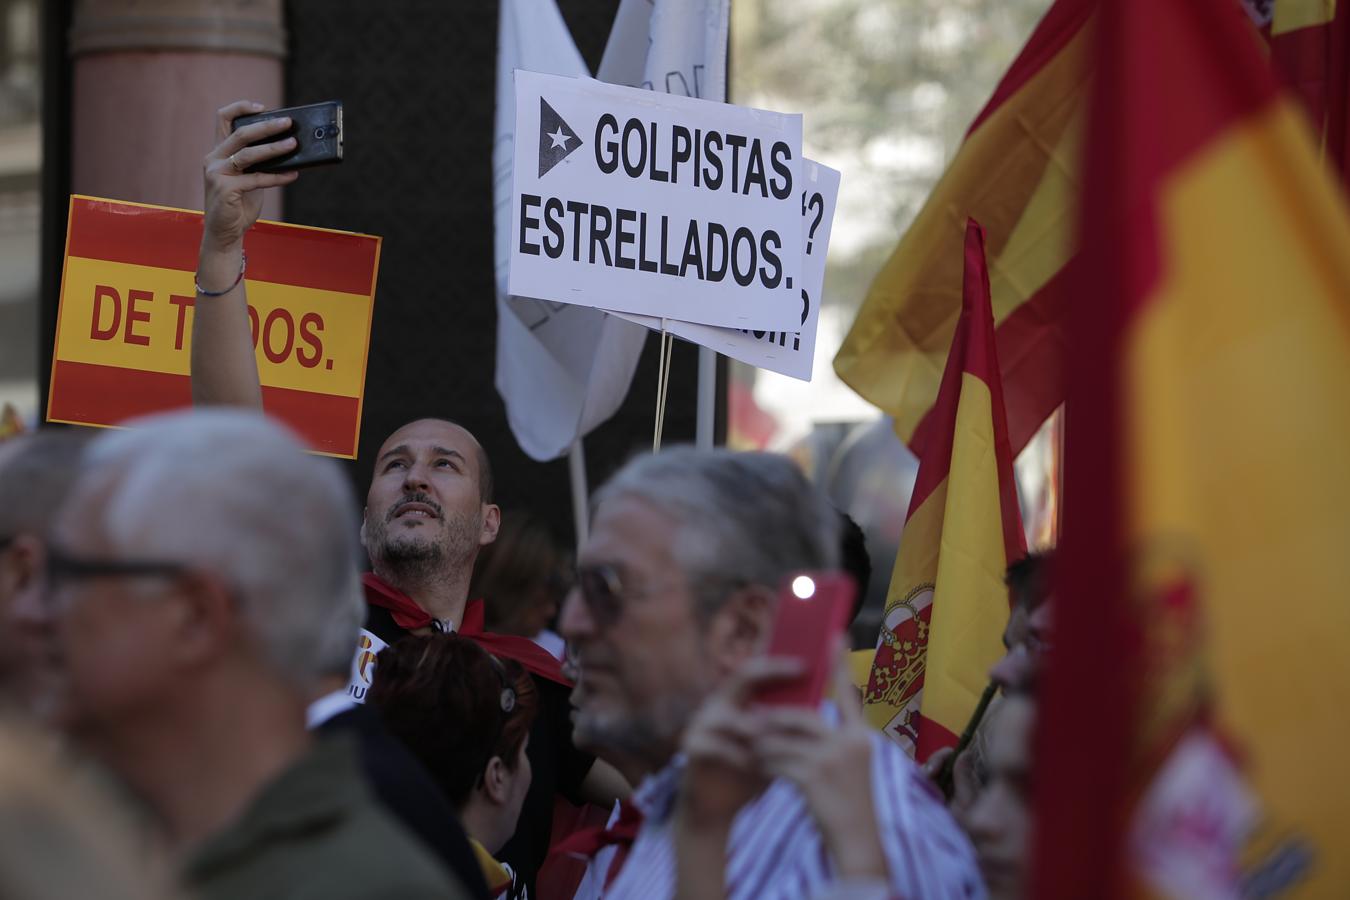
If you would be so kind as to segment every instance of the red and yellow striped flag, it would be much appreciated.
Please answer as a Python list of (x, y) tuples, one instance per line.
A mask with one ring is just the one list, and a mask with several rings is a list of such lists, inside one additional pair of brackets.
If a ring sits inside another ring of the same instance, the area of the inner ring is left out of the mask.
[(987, 230), (993, 314), (996, 322), (1012, 450), (1020, 451), (1062, 399), (1063, 311), (1068, 302), (1068, 263), (1072, 255), (1072, 212), (1077, 201), (1080, 134), (1089, 78), (1091, 0), (1056, 0), (970, 129), (961, 147), (915, 220), (875, 280), (834, 363), (838, 375), (863, 397), (895, 418), (897, 434), (922, 457), (946, 357), (962, 307), (961, 245), (967, 217), (976, 218)]
[(1093, 292), (1094, 304), (1075, 306), (1071, 320), (1065, 507), (1055, 625), (1038, 737), (1036, 898), (1343, 896), (1350, 879), (1344, 820), (1350, 797), (1343, 756), (1350, 743), (1350, 602), (1350, 221), (1342, 192), (1319, 163), (1296, 99), (1281, 92), (1240, 9), (1230, 0), (1102, 0), (1096, 92), (1086, 162), (1081, 290)]
[(1344, 180), (1350, 175), (1350, 161), (1347, 130), (1350, 126), (1350, 3), (1345, 0), (1275, 0), (1270, 6), (1269, 19), (1262, 31), (1268, 35), (1272, 63), (1301, 100), (1320, 138), (1323, 155)]
[(933, 435), (922, 457), (890, 585), (881, 634), (863, 700), (870, 721), (922, 760), (939, 747), (954, 745), (988, 682), (988, 669), (1002, 652), (1001, 637), (1010, 609), (1003, 577), (1008, 562), (1025, 554), (1025, 541), (1018, 509), (994, 333), (983, 231), (973, 219), (967, 225), (964, 253), (964, 300), (934, 409)]
[[(112, 427), (130, 418), (190, 405), (191, 324), (196, 300), (194, 280), (202, 228), (200, 212), (75, 195), (70, 198), (66, 247), (47, 409), (48, 421)], [(265, 411), (286, 423), (316, 452), (355, 459), (358, 447), (368, 349), (381, 242), (379, 237), (260, 220), (246, 235), (248, 312)]]

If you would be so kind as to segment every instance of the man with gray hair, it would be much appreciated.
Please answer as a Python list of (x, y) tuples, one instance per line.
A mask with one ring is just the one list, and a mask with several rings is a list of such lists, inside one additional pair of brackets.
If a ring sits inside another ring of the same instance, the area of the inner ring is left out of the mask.
[(335, 464), (306, 454), (288, 432), (260, 416), (238, 412), (212, 411), (155, 416), (92, 441), (68, 501), (58, 515), (48, 552), (44, 596), (64, 666), (65, 686), (58, 718), (72, 737), (116, 773), (155, 813), (191, 887), (201, 898), (306, 897), (463, 897), (420, 845), (376, 807), (363, 786), (351, 745), (342, 741), (313, 741), (305, 726), (305, 706), (317, 678), (348, 659), (363, 613), (354, 534), (354, 501)]
[(49, 711), (57, 673), (50, 655), (50, 633), (34, 595), (45, 565), (45, 537), (55, 513), (64, 500), (77, 473), (80, 456), (88, 437), (85, 429), (45, 428), (0, 441), (0, 619), (7, 637), (5, 654), (0, 657), (0, 710), (22, 712), (43, 719)]
[[(690, 730), (711, 698), (718, 700), (757, 667), (774, 618), (779, 584), (794, 571), (834, 568), (838, 563), (840, 518), (791, 461), (782, 456), (678, 448), (633, 460), (597, 493), (591, 535), (579, 555), (577, 584), (565, 602), (560, 624), (577, 668), (575, 730), (578, 743), (614, 749), (653, 771), (633, 797), (645, 819), (624, 865), (604, 894), (605, 898), (695, 896), (703, 891), (677, 882), (677, 847), (689, 832), (678, 824), (691, 784), (685, 753)], [(725, 871), (712, 880), (731, 898), (813, 897), (852, 875), (826, 844), (799, 787), (758, 765), (746, 734), (747, 745), (735, 753), (742, 764), (715, 793), (714, 804), (726, 807), (727, 835), (707, 858), (725, 862)], [(878, 850), (874, 862), (882, 896), (962, 898), (983, 896), (970, 846), (903, 751), (880, 735), (870, 736), (870, 755)]]

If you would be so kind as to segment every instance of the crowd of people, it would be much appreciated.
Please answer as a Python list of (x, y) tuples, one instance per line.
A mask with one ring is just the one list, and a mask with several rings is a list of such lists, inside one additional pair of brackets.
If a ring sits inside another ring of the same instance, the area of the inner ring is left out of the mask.
[(290, 147), (280, 119), (229, 132), (229, 121), (255, 106), (241, 102), (219, 111), (219, 144), (205, 159), (206, 204), (192, 347), (193, 409), (154, 416), (105, 433), (43, 429), (0, 443), (0, 609), (11, 635), (0, 665), (0, 829), (0, 893), (7, 897), (468, 898), (961, 898), (1026, 896), (1034, 685), (1051, 632), (1050, 557), (1032, 556), (1011, 565), (1007, 653), (990, 671), (999, 696), (962, 752), (939, 752), (921, 767), (865, 721), (840, 638), (827, 697), (819, 707), (757, 704), (760, 690), (802, 675), (802, 661), (764, 655), (784, 579), (803, 570), (870, 571), (859, 533), (785, 456), (676, 448), (632, 459), (593, 496), (591, 533), (573, 560), (529, 512), (502, 512), (494, 502), (490, 454), (466, 428), (442, 418), (420, 418), (393, 432), (379, 449), (362, 511), (339, 469), (263, 414), (242, 281), (244, 235), (259, 213), (261, 190), (295, 178), (247, 171)]

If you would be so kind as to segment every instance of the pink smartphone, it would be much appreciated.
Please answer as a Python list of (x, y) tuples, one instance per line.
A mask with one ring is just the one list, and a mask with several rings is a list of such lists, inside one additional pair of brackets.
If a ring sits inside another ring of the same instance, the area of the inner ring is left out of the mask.
[(755, 702), (771, 705), (817, 706), (823, 699), (833, 663), (831, 653), (836, 636), (844, 630), (851, 612), (856, 588), (852, 578), (844, 572), (800, 572), (786, 579), (779, 593), (777, 617), (764, 655), (796, 658), (804, 662), (804, 675), (774, 685), (759, 692)]

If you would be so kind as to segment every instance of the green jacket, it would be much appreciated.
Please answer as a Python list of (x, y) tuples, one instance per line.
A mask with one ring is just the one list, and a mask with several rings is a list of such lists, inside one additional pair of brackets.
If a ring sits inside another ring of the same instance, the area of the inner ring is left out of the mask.
[(237, 821), (205, 842), (189, 859), (183, 873), (186, 884), (201, 900), (431, 900), (458, 900), (468, 897), (419, 842), (377, 806), (362, 781), (353, 745), (342, 736), (321, 739), (307, 754), (265, 787)]

